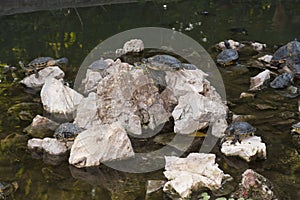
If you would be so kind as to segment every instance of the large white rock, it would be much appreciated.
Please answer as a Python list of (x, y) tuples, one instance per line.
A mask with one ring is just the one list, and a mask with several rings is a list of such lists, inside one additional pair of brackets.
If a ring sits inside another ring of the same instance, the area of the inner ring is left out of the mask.
[(86, 75), (85, 79), (82, 80), (81, 90), (79, 90), (84, 92), (82, 93), (86, 95), (89, 94), (91, 92), (96, 92), (98, 83), (102, 79), (102, 75), (101, 75), (100, 71), (90, 70), (92, 69), (87, 69)]
[(254, 77), (251, 77), (250, 80), (250, 89), (248, 90), (253, 91), (257, 91), (262, 89), (267, 86), (267, 81), (269, 81), (270, 77), (270, 70), (266, 70), (268, 69), (265, 70)]
[(225, 105), (202, 95), (194, 92), (190, 92), (183, 96), (179, 97), (178, 104), (174, 109), (172, 113), (175, 123), (174, 128), (174, 132), (182, 134), (188, 134), (192, 133), (197, 130), (205, 127), (205, 123), (213, 122), (218, 119), (225, 117), (227, 110)]
[(87, 130), (80, 133), (76, 138), (72, 147), (69, 159), (69, 163), (79, 168), (85, 167), (98, 166), (101, 162), (119, 160), (126, 159), (134, 156), (134, 152), (129, 139), (126, 132), (122, 126), (116, 123), (108, 125), (94, 126)]
[(80, 127), (85, 128), (83, 129), (88, 129), (93, 126), (95, 125), (99, 125), (101, 124), (101, 120), (99, 118), (97, 114), (96, 97), (97, 96), (96, 93), (92, 92), (90, 93), (89, 93), (88, 97), (82, 99), (80, 103), (77, 108), (76, 116), (74, 122), (76, 124)]
[(117, 55), (120, 55), (128, 53), (133, 52), (135, 53), (140, 52), (144, 50), (144, 44), (142, 40), (138, 39), (133, 39), (128, 41), (124, 44), (123, 49), (117, 49), (116, 52)]
[(263, 143), (260, 137), (256, 136), (252, 136), (242, 140), (241, 143), (237, 141), (235, 144), (231, 144), (232, 140), (228, 140), (223, 143), (221, 147), (221, 152), (227, 156), (238, 156), (249, 162), (255, 157), (263, 159), (266, 159), (267, 155), (266, 147), (265, 143)]
[(24, 78), (20, 83), (25, 85), (26, 87), (31, 88), (37, 89), (41, 89), (44, 84), (46, 79), (49, 78), (61, 79), (63, 78), (65, 74), (64, 73), (59, 67), (55, 66), (51, 67), (46, 67), (46, 68), (41, 70), (38, 72), (39, 76), (37, 79), (35, 76), (35, 74), (31, 74), (31, 75)]
[(182, 198), (188, 198), (193, 191), (197, 191), (202, 188), (208, 188), (211, 190), (215, 190), (220, 188), (224, 174), (222, 170), (218, 168), (218, 164), (215, 163), (216, 156), (214, 154), (196, 153), (190, 153), (187, 158), (182, 158), (171, 156), (166, 156), (165, 158), (166, 162), (164, 175), (169, 180), (164, 186), (163, 190), (168, 193), (176, 193)]
[(46, 79), (45, 83), (41, 91), (41, 100), (44, 108), (47, 112), (55, 114), (69, 115), (73, 115), (76, 108), (78, 104), (79, 104), (83, 97), (82, 95), (78, 93), (74, 90), (64, 85), (63, 84), (62, 82), (58, 80), (53, 78), (48, 78), (50, 79)]

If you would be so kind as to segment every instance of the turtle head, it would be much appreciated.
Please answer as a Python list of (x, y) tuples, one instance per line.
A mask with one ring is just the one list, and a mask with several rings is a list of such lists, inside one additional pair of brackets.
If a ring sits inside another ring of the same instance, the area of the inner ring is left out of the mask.
[(230, 44), (228, 40), (225, 40), (224, 42), (225, 46), (227, 49), (231, 49)]
[(67, 65), (68, 63), (68, 58), (64, 57), (62, 58), (61, 58), (57, 60), (56, 61), (57, 64), (60, 65)]

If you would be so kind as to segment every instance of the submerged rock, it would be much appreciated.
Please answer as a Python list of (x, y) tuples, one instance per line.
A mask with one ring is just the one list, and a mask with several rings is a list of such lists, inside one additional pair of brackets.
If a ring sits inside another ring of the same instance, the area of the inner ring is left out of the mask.
[(41, 98), (43, 106), (45, 110), (46, 111), (52, 114), (56, 114), (63, 117), (63, 118), (72, 119), (76, 108), (80, 102), (83, 97), (82, 95), (78, 93), (74, 90), (62, 84), (62, 82), (53, 78), (49, 78), (51, 79), (47, 79), (41, 91)]
[(31, 75), (24, 78), (20, 83), (25, 85), (26, 87), (31, 88), (38, 90), (40, 90), (44, 84), (47, 78), (53, 78), (58, 79), (58, 80), (63, 78), (65, 74), (64, 73), (59, 67), (55, 66), (53, 67), (48, 67), (44, 69), (43, 69), (38, 72), (39, 76), (37, 79), (35, 76), (35, 74), (31, 74)]
[(272, 192), (273, 187), (271, 182), (267, 179), (261, 175), (251, 169), (247, 169), (242, 175), (242, 179), (238, 189), (233, 195), (235, 198), (239, 198), (260, 200), (270, 200), (277, 199), (273, 191)]
[(51, 136), (56, 129), (59, 125), (59, 124), (45, 117), (38, 115), (32, 120), (32, 123), (27, 127), (23, 130), (32, 136), (35, 137), (43, 138), (47, 136)]
[(262, 142), (260, 137), (256, 136), (252, 136), (244, 139), (241, 142), (237, 142), (233, 145), (231, 140), (230, 140), (223, 142), (221, 148), (221, 152), (227, 156), (238, 156), (243, 159), (249, 162), (255, 158), (266, 159), (267, 154), (266, 149), (266, 144)]
[(172, 156), (165, 156), (166, 162), (164, 175), (168, 180), (163, 189), (167, 193), (173, 195), (177, 194), (182, 198), (189, 198), (192, 192), (196, 192), (204, 188), (208, 188), (211, 190), (215, 190), (221, 188), (221, 185), (224, 174), (222, 170), (218, 168), (218, 164), (215, 163), (216, 156), (214, 154), (196, 153), (190, 153), (187, 158), (180, 158)]
[(69, 163), (79, 168), (86, 167), (97, 166), (101, 163), (107, 161), (111, 161), (118, 160), (127, 159), (134, 156), (133, 148), (129, 139), (126, 132), (123, 127), (116, 123), (112, 123), (114, 124), (106, 125), (94, 126), (87, 130), (80, 133), (76, 138), (70, 152)]
[(257, 91), (262, 89), (267, 86), (267, 82), (269, 81), (270, 77), (270, 72), (269, 70), (265, 70), (254, 77), (251, 77), (250, 80), (250, 89), (248, 90), (253, 91)]

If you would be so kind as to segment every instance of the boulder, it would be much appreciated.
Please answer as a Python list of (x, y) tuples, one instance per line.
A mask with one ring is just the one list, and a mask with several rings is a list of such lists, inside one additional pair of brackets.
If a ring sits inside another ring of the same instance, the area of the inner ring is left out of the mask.
[(258, 91), (266, 87), (267, 85), (268, 80), (269, 82), (270, 76), (270, 70), (264, 70), (264, 71), (260, 73), (254, 77), (251, 77), (250, 80), (250, 89), (248, 90), (253, 91)]
[(227, 156), (238, 156), (243, 159), (249, 162), (254, 158), (257, 158), (266, 159), (267, 152), (266, 151), (266, 147), (265, 143), (263, 143), (260, 137), (256, 136), (252, 136), (242, 140), (241, 142), (236, 142), (235, 144), (231, 144), (232, 140), (228, 140), (223, 143), (222, 144), (221, 148), (221, 152)]
[(270, 200), (277, 199), (274, 192), (272, 191), (273, 187), (271, 182), (267, 179), (261, 175), (251, 169), (247, 169), (242, 175), (242, 179), (240, 184), (239, 185), (238, 190), (232, 195), (236, 198), (251, 199), (255, 199)]
[(76, 116), (74, 122), (76, 124), (80, 127), (85, 129), (89, 129), (91, 127), (95, 125), (99, 125), (101, 124), (101, 120), (99, 118), (97, 114), (96, 97), (97, 97), (96, 93), (92, 92), (90, 93), (89, 93), (88, 97), (82, 99), (80, 103), (77, 108)]
[(166, 161), (164, 174), (168, 181), (164, 186), (163, 190), (167, 193), (172, 195), (177, 194), (182, 198), (189, 198), (192, 192), (196, 192), (204, 188), (208, 188), (211, 190), (216, 190), (220, 188), (224, 174), (222, 170), (218, 168), (218, 164), (215, 163), (216, 156), (214, 154), (196, 153), (190, 153), (187, 158), (182, 158), (171, 156), (166, 156), (165, 159)]
[(35, 74), (30, 74), (32, 75), (25, 77), (22, 81), (21, 79), (20, 83), (25, 85), (26, 87), (31, 88), (38, 90), (40, 90), (44, 84), (46, 79), (49, 78), (61, 79), (63, 78), (65, 74), (64, 73), (59, 67), (55, 66), (51, 67), (47, 67), (43, 69), (38, 72), (39, 76), (37, 79), (35, 76)]
[(35, 137), (45, 138), (44, 137), (53, 135), (53, 133), (59, 125), (59, 124), (45, 117), (38, 115), (32, 120), (32, 123), (28, 126), (23, 130), (32, 136)]
[(46, 79), (45, 83), (41, 91), (41, 100), (45, 111), (46, 111), (52, 114), (56, 114), (61, 116), (65, 116), (68, 120), (73, 119), (73, 115), (75, 111), (76, 108), (82, 99), (83, 97), (82, 95), (78, 93), (74, 90), (64, 85), (63, 84), (62, 82), (58, 80), (53, 78), (48, 78), (50, 79)]
[(142, 40), (138, 39), (133, 39), (128, 41), (124, 44), (123, 49), (117, 49), (116, 52), (117, 55), (120, 55), (128, 53), (136, 53), (140, 52), (144, 50), (144, 44)]
[(127, 159), (134, 156), (133, 148), (125, 130), (122, 126), (116, 123), (108, 125), (102, 125), (94, 126), (87, 130), (80, 133), (76, 138), (70, 152), (69, 163), (79, 168), (85, 167), (98, 166), (101, 162), (118, 160)]

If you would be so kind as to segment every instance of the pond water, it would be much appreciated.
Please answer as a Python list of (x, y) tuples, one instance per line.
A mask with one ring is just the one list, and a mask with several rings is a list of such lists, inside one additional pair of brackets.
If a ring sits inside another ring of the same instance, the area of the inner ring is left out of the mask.
[[(240, 41), (259, 41), (265, 43), (271, 48), (267, 50), (273, 52), (276, 47), (299, 37), (300, 15), (300, 3), (296, 0), (284, 2), (267, 0), (261, 1), (217, 1), (209, 0), (197, 1), (188, 0), (184, 1), (155, 1), (82, 8), (74, 8), (12, 15), (0, 17), (0, 66), (7, 64), (17, 66), (19, 60), (27, 62), (38, 56), (68, 57), (70, 61), (69, 67), (65, 68), (67, 81), (72, 85), (78, 69), (84, 59), (93, 48), (110, 36), (129, 29), (149, 26), (171, 28), (181, 31), (197, 41), (215, 57), (215, 53), (211, 47), (218, 42), (230, 38)], [(27, 136), (22, 133), (23, 128), (30, 124), (30, 117), (38, 113), (42, 114), (39, 96), (25, 93), (23, 89), (17, 82), (13, 82), (13, 76), (1, 77), (0, 100), (1, 104), (0, 129), (1, 148), (0, 153), (0, 181), (18, 181), (19, 188), (14, 195), (14, 199), (145, 199), (145, 183), (150, 179), (162, 179), (162, 171), (144, 174), (130, 174), (116, 171), (104, 166), (94, 169), (79, 170), (69, 166), (67, 162), (54, 166), (47, 163), (48, 158), (40, 159), (34, 159), (26, 149)], [(230, 108), (235, 114), (256, 116), (249, 122), (257, 128), (257, 135), (261, 136), (266, 143), (268, 152), (268, 160), (248, 164), (240, 160), (233, 160), (234, 165), (224, 162), (224, 156), (219, 160), (221, 168), (239, 180), (241, 173), (247, 168), (252, 168), (271, 180), (280, 199), (299, 199), (300, 193), (300, 157), (292, 143), (292, 137), (289, 133), (291, 125), (299, 120), (297, 99), (284, 97), (279, 92), (269, 89), (257, 94), (254, 100), (240, 100), (239, 96), (241, 92), (247, 91), (249, 87), (249, 78), (260, 71), (250, 66), (247, 61), (247, 56), (240, 59), (239, 65), (226, 68), (219, 67), (225, 84), (227, 100)], [(20, 119), (19, 114), (23, 109), (33, 111)], [(268, 109), (257, 109), (258, 105), (269, 105)], [(16, 72), (14, 76), (21, 78), (21, 73)], [(23, 102), (32, 103), (24, 107)], [(242, 30), (237, 32), (231, 29)]]

